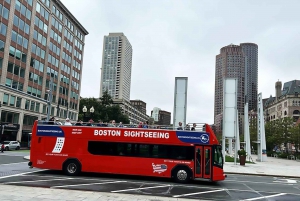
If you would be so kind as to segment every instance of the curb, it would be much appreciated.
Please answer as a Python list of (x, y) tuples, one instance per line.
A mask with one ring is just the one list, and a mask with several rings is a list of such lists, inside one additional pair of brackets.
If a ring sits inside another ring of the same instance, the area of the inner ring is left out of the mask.
[(24, 156), (23, 159), (29, 161), (30, 160), (30, 156)]
[(257, 173), (259, 174), (253, 173), (245, 173), (229, 172), (224, 172), (225, 174), (229, 174), (244, 175), (259, 176), (264, 176), (268, 177), (267, 176), (272, 177), (276, 177), (287, 178), (285, 177), (292, 178), (300, 178), (300, 176), (288, 175), (277, 175), (267, 174)]

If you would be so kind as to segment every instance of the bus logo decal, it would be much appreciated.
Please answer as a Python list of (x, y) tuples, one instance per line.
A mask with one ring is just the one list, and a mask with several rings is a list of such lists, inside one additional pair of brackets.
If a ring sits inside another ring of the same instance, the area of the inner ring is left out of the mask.
[(65, 140), (66, 139), (62, 137), (59, 137), (56, 139), (56, 143), (53, 149), (52, 153), (61, 153), (62, 150), (64, 145)]
[(153, 171), (154, 174), (156, 172), (160, 174), (161, 173), (166, 171), (167, 169), (167, 165), (163, 164), (159, 164), (155, 165), (156, 164), (152, 163)]
[(206, 134), (202, 134), (200, 137), (201, 142), (203, 143), (207, 143), (209, 140), (209, 136)]

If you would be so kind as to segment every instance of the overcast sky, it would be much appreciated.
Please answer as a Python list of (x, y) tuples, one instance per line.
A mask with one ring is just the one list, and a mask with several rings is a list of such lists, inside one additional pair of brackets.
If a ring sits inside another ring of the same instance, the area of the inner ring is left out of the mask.
[(300, 1), (296, 0), (283, 1), (279, 0), (250, 1), (242, 0), (232, 0), (228, 1), (220, 0), (180, 0), (134, 0), (61, 0), (63, 3), (90, 33), (86, 36), (83, 63), (83, 74), (81, 92), (81, 97), (99, 97), (100, 83), (100, 70), (102, 58), (103, 36), (113, 32), (123, 32), (127, 37), (133, 48), (133, 56), (131, 90), (131, 99), (139, 99), (147, 102), (147, 112), (149, 116), (154, 106), (173, 113), (174, 91), (175, 77), (188, 77), (188, 99), (187, 122), (213, 123), (214, 102), (215, 57), (222, 47), (232, 43), (237, 45), (244, 42), (250, 42), (258, 44), (258, 66), (259, 76), (258, 91), (262, 93), (264, 98), (275, 94), (275, 83), (278, 79), (284, 83), (291, 80), (300, 79), (299, 37), (300, 37), (299, 15)]

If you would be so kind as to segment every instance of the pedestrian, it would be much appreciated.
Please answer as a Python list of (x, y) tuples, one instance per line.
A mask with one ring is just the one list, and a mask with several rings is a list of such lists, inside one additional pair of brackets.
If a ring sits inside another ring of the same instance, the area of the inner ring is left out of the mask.
[(4, 150), (4, 143), (2, 143), (1, 147), (1, 151), (3, 154)]

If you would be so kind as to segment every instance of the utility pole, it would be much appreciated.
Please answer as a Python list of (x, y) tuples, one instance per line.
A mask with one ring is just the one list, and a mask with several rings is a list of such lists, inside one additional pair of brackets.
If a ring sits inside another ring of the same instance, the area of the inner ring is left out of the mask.
[(48, 107), (47, 116), (47, 121), (49, 121), (50, 117), (51, 107), (52, 99), (53, 83), (53, 79), (51, 76), (50, 80), (48, 94), (47, 103)]
[(66, 105), (67, 103), (66, 108), (67, 106), (67, 118), (69, 118), (68, 112), (69, 110), (69, 105), (67, 101)]
[(2, 124), (2, 118), (1, 120), (2, 111), (1, 106), (2, 108), (2, 104), (0, 101), (0, 144), (1, 142), (1, 138), (4, 132), (4, 126)]

